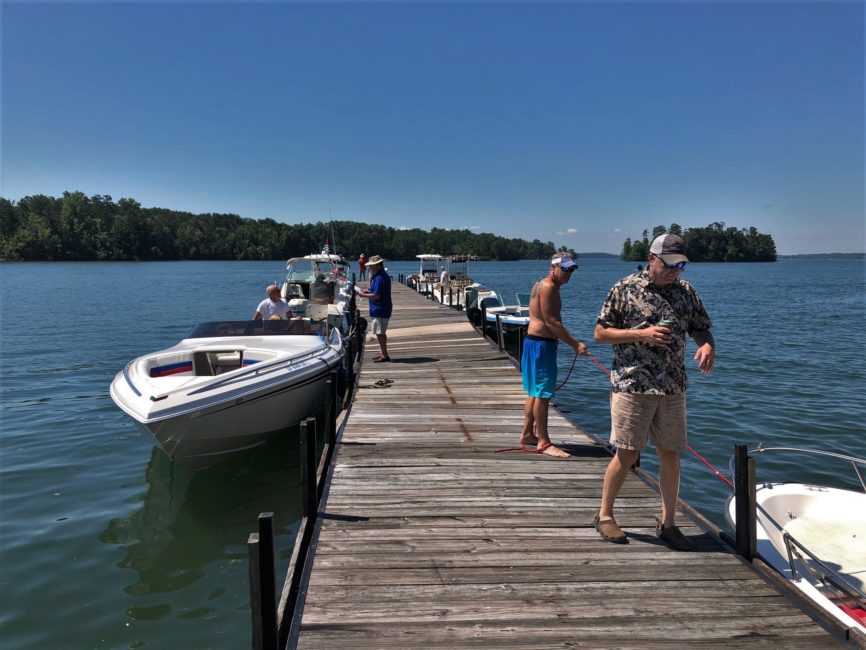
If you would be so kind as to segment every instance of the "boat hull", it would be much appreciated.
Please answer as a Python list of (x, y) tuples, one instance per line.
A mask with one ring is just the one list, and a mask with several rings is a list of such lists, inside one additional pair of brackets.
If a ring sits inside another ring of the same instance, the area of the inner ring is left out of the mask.
[(323, 372), (299, 384), (289, 383), (271, 387), (174, 417), (150, 422), (135, 421), (140, 430), (151, 437), (161, 449), (173, 459), (187, 465), (202, 466), (213, 464), (234, 453), (262, 445), (273, 432), (292, 426), (316, 411), (324, 402), (328, 372)]

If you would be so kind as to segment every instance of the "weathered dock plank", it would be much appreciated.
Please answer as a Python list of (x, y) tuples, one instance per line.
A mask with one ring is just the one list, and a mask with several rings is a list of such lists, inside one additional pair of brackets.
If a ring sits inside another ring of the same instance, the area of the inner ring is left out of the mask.
[(632, 540), (624, 547), (603, 542), (590, 524), (599, 502), (608, 453), (557, 411), (551, 410), (550, 435), (575, 455), (566, 461), (521, 452), (497, 453), (498, 449), (515, 446), (522, 421), (524, 396), (516, 367), (471, 327), (462, 314), (437, 305), (395, 282), (395, 308), (388, 335), (392, 363), (369, 364), (379, 347), (371, 341), (321, 510), (311, 566), (290, 641), (299, 648), (484, 648), (605, 647), (616, 648), (724, 647), (729, 648), (835, 648), (842, 644), (722, 543), (705, 523), (680, 515), (683, 531), (697, 542), (694, 553), (676, 553), (657, 541), (653, 527), (660, 500), (651, 484), (630, 475), (617, 502), (617, 518)]

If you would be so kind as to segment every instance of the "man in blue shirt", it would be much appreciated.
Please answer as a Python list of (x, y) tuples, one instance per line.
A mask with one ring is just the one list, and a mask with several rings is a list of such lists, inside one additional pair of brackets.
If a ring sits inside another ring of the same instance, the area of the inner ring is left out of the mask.
[(374, 254), (367, 262), (367, 269), (371, 274), (371, 281), (367, 291), (358, 290), (358, 296), (369, 299), (369, 307), (372, 332), (376, 335), (381, 351), (379, 356), (375, 358), (373, 362), (385, 362), (390, 361), (387, 349), (387, 340), (386, 331), (392, 312), (391, 287), (391, 280), (384, 268), (384, 258)]

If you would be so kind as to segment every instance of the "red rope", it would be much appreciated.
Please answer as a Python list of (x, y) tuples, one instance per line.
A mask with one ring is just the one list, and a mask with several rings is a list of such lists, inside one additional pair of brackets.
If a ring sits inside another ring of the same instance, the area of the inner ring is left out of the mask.
[[(712, 465), (696, 451), (691, 446), (687, 444), (687, 449), (693, 454), (715, 474), (719, 478), (724, 481), (727, 485), (733, 489), (735, 489), (734, 484), (724, 475)], [(611, 371), (609, 370), (596, 359), (591, 353), (587, 352), (587, 356), (603, 371), (609, 376), (611, 375)]]

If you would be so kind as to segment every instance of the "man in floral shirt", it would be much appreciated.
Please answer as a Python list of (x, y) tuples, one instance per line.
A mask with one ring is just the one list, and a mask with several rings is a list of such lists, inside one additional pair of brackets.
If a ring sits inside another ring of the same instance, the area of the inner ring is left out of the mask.
[(680, 476), (679, 454), (687, 445), (686, 399), (687, 379), (684, 362), (686, 333), (694, 339), (698, 347), (694, 358), (703, 374), (710, 373), (714, 362), (715, 346), (711, 331), (711, 322), (694, 288), (680, 277), (688, 261), (684, 253), (684, 241), (676, 235), (666, 234), (656, 238), (651, 245), (646, 270), (623, 278), (611, 290), (600, 312), (594, 334), (596, 342), (614, 344), (614, 358), (611, 376), (611, 441), (617, 450), (605, 473), (601, 507), (594, 521), (595, 528), (606, 541), (626, 544), (628, 540), (613, 518), (614, 502), (630, 469), (651, 437), (660, 461), (659, 484), (662, 500), (662, 511), (656, 527), (657, 536), (675, 550), (688, 551), (693, 546), (674, 523)]

